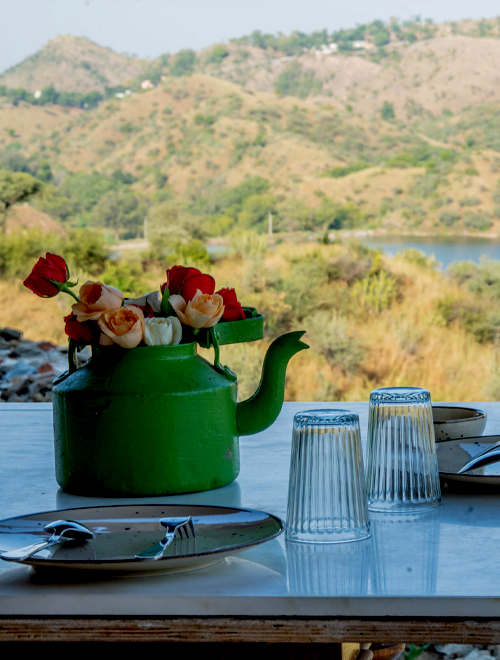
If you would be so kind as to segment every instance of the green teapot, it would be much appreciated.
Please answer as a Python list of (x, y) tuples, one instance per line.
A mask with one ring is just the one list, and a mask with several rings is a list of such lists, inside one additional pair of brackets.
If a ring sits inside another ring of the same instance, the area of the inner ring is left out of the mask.
[[(91, 358), (81, 369), (72, 368), (56, 381), (52, 391), (53, 399), (56, 476), (58, 484), (67, 492), (89, 496), (146, 496), (169, 495), (210, 490), (228, 484), (238, 477), (240, 466), (238, 437), (261, 432), (274, 422), (282, 407), (287, 363), (294, 354), (308, 347), (300, 339), (304, 332), (290, 332), (276, 339), (270, 346), (265, 357), (260, 385), (254, 395), (246, 401), (237, 403), (237, 384), (235, 375), (219, 362), (219, 345), (263, 338), (263, 317), (247, 308), (247, 319), (218, 325), (196, 337), (196, 341), (175, 346), (145, 346), (126, 350), (116, 346), (94, 350)], [(197, 354), (197, 344), (215, 349), (214, 365)]]

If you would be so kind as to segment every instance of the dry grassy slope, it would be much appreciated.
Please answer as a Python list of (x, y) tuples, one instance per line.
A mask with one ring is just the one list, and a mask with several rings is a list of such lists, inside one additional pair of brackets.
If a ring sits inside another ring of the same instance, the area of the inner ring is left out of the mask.
[[(119, 167), (134, 174), (139, 180), (134, 186), (147, 194), (155, 189), (154, 168), (169, 176), (169, 185), (177, 196), (183, 196), (193, 183), (200, 186), (204, 180), (218, 177), (228, 185), (236, 185), (249, 176), (261, 175), (270, 181), (273, 193), (295, 196), (313, 207), (320, 203), (321, 192), (342, 202), (353, 200), (367, 213), (375, 213), (385, 199), (408, 199), (416, 179), (426, 173), (423, 168), (394, 169), (374, 167), (337, 179), (321, 176), (325, 169), (343, 163), (334, 159), (328, 148), (301, 135), (285, 130), (294, 111), (313, 123), (318, 115), (338, 112), (335, 107), (324, 105), (321, 109), (312, 101), (290, 97), (278, 98), (274, 94), (246, 91), (236, 84), (209, 76), (195, 74), (189, 77), (168, 79), (162, 86), (145, 93), (106, 102), (92, 111), (35, 106), (0, 109), (0, 150), (17, 141), (25, 145), (25, 154), (42, 153), (50, 162), (54, 173), (60, 168), (72, 172), (95, 169), (109, 174)], [(472, 163), (457, 162), (439, 193), (443, 197), (452, 197), (452, 202), (439, 209), (433, 207), (433, 198), (414, 200), (428, 212), (419, 230), (435, 231), (439, 216), (443, 211), (463, 213), (469, 209), (460, 207), (459, 200), (467, 197), (481, 200), (471, 210), (493, 212), (494, 203), (491, 194), (499, 176), (492, 164), (499, 155), (485, 151), (471, 155)], [(408, 131), (388, 122), (377, 121), (341, 110), (338, 121), (349, 130), (363, 129), (367, 141), (389, 138), (399, 141)], [(410, 226), (401, 209), (388, 212), (383, 221), (385, 227), (396, 231)], [(214, 123), (206, 130), (194, 121), (198, 114), (215, 117)], [(242, 142), (250, 144), (239, 161), (234, 163), (235, 145)], [(266, 140), (265, 146), (251, 145), (262, 130)], [(475, 177), (466, 174), (468, 165), (473, 165), (478, 173)], [(500, 232), (500, 220), (495, 218), (492, 232)], [(169, 154), (169, 143), (175, 146), (175, 154)], [(400, 142), (399, 152), (409, 148)], [(241, 108), (231, 110), (235, 102)]]
[(100, 46), (85, 38), (68, 35), (61, 35), (49, 41), (42, 49), (0, 75), (0, 83), (12, 88), (21, 87), (33, 92), (46, 86), (53, 85), (59, 91), (75, 91), (84, 92), (104, 90), (105, 85), (115, 86), (137, 76), (150, 65), (149, 61), (113, 52), (111, 49)]
[(26, 203), (21, 203), (10, 208), (7, 214), (7, 221), (6, 226), (7, 234), (25, 231), (37, 230), (43, 233), (52, 234), (66, 235), (66, 231), (59, 223), (52, 219), (49, 215), (31, 207)]
[[(500, 99), (500, 40), (496, 38), (476, 38), (471, 36), (450, 34), (450, 26), (442, 25), (438, 37), (409, 45), (402, 42), (392, 42), (386, 49), (399, 59), (385, 58), (378, 64), (367, 59), (363, 55), (321, 54), (305, 53), (298, 58), (303, 68), (314, 71), (317, 78), (323, 80), (323, 90), (315, 99), (330, 103), (351, 104), (357, 112), (367, 115), (380, 108), (385, 100), (393, 103), (398, 117), (405, 117), (407, 104), (412, 102), (434, 113), (440, 113), (445, 107), (455, 112), (471, 105)], [(237, 63), (238, 51), (233, 45), (229, 50), (230, 54), (221, 67), (211, 67), (206, 70), (212, 75), (243, 82), (247, 89), (272, 92), (278, 77), (294, 58), (290, 57), (271, 57), (260, 49), (248, 48), (249, 58), (243, 63)], [(473, 24), (462, 26), (473, 33)]]
[[(380, 107), (385, 100), (393, 103), (397, 116), (404, 117), (406, 104), (411, 101), (435, 114), (441, 113), (443, 109), (447, 108), (455, 112), (471, 105), (500, 100), (500, 40), (487, 38), (477, 39), (466, 36), (448, 36), (416, 43), (401, 51), (401, 61), (396, 65), (387, 65), (365, 83), (356, 86), (352, 84), (350, 90), (351, 97), (350, 101), (357, 109), (365, 114), (373, 112), (373, 101)], [(335, 93), (335, 79), (332, 83)]]

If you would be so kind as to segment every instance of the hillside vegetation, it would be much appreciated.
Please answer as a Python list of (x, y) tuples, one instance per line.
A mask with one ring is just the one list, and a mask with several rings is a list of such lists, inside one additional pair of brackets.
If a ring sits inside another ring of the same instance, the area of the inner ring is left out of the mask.
[[(47, 184), (33, 204), (56, 220), (72, 226), (104, 228), (114, 239), (143, 236), (147, 217), (150, 238), (161, 241), (176, 228), (175, 241), (212, 239), (242, 228), (267, 231), (271, 212), (274, 232), (324, 232), (338, 229), (499, 234), (500, 228), (500, 137), (498, 67), (500, 56), (498, 20), (436, 26), (416, 21), (400, 25), (377, 22), (351, 30), (275, 37), (258, 34), (199, 52), (185, 51), (149, 62), (113, 53), (79, 37), (58, 37), (38, 53), (0, 77), (0, 92), (5, 94), (0, 113), (0, 169), (30, 173)], [(45, 78), (51, 62), (71, 68), (71, 75)], [(140, 89), (146, 75), (151, 89)], [(29, 90), (42, 90), (36, 99)]]
[[(75, 280), (99, 279), (131, 295), (157, 288), (165, 280), (164, 268), (182, 262), (213, 272), (217, 281), (236, 288), (240, 299), (266, 315), (266, 340), (256, 344), (224, 347), (222, 359), (240, 375), (241, 396), (247, 396), (257, 384), (265, 345), (277, 334), (304, 327), (312, 349), (295, 357), (286, 383), (289, 400), (363, 400), (374, 387), (384, 385), (421, 385), (430, 389), (435, 400), (486, 400), (499, 398), (498, 364), (500, 273), (497, 262), (458, 264), (446, 275), (420, 253), (411, 250), (392, 260), (356, 244), (338, 240), (359, 232), (500, 235), (500, 125), (498, 72), (500, 59), (499, 21), (495, 20), (438, 25), (417, 21), (385, 25), (379, 21), (348, 30), (276, 36), (258, 33), (195, 53), (187, 50), (149, 62), (113, 53), (81, 38), (61, 37), (0, 77), (0, 295), (3, 325), (21, 328), (31, 338), (64, 342), (62, 316), (70, 310), (63, 299), (39, 300), (21, 286), (32, 262), (46, 250), (65, 255)], [(109, 243), (134, 247), (110, 256)]]

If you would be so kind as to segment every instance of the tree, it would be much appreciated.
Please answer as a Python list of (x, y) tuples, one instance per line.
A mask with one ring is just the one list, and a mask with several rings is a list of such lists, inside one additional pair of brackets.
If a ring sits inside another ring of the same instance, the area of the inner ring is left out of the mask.
[(6, 234), (6, 212), (8, 208), (17, 202), (24, 200), (40, 190), (43, 184), (29, 174), (22, 172), (12, 172), (4, 170), (0, 170), (0, 221), (2, 228), (2, 232)]
[(95, 224), (106, 227), (113, 232), (116, 240), (118, 240), (120, 232), (124, 232), (129, 236), (138, 235), (142, 229), (147, 209), (146, 204), (132, 193), (126, 190), (120, 190), (116, 191), (110, 191), (103, 196), (95, 206), (92, 212), (92, 219)]
[(395, 118), (395, 115), (394, 108), (393, 104), (387, 101), (384, 101), (384, 102), (381, 109), (381, 118), (384, 120), (391, 120)]
[(197, 59), (195, 51), (189, 49), (185, 49), (180, 51), (177, 55), (175, 60), (170, 70), (170, 74), (174, 76), (182, 76), (192, 72)]

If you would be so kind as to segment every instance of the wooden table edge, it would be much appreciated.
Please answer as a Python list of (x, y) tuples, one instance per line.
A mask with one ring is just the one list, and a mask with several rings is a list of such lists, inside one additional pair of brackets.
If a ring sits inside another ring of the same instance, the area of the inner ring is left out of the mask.
[(20, 618), (0, 617), (0, 642), (22, 641), (119, 641), (205, 643), (229, 643), (305, 644), (335, 644), (347, 642), (389, 643), (400, 640), (410, 643), (447, 643), (500, 644), (500, 619), (420, 618), (416, 619), (400, 618), (362, 619), (294, 618), (201, 617), (191, 618), (176, 617), (142, 618), (102, 618), (24, 617)]

